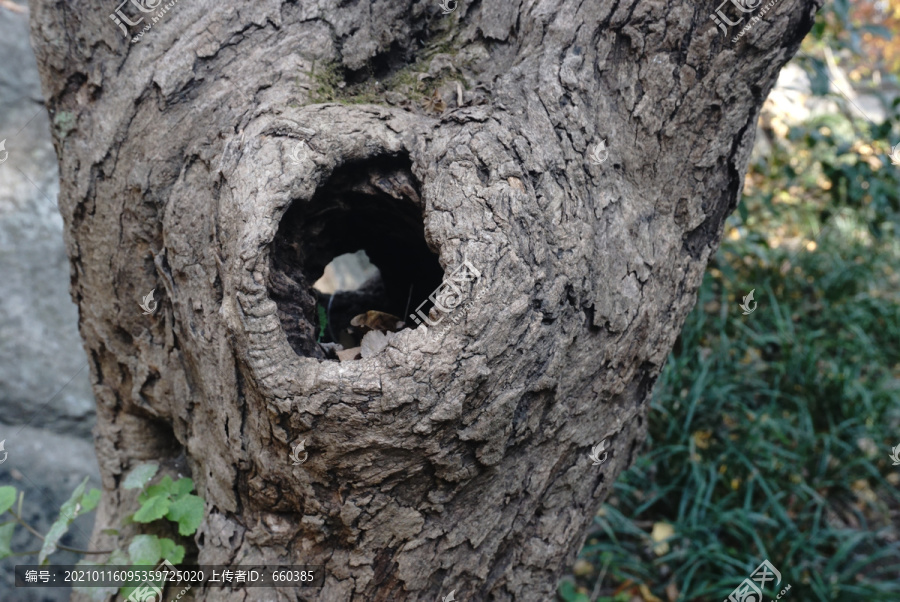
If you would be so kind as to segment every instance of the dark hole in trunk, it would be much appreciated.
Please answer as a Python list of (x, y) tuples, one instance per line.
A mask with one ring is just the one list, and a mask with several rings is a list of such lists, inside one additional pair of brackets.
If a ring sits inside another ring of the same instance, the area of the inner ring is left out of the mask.
[[(408, 157), (390, 155), (345, 164), (336, 169), (310, 200), (294, 202), (283, 217), (272, 245), (268, 290), (278, 309), (278, 315), (292, 347), (299, 355), (324, 359), (334, 355), (318, 344), (336, 342), (349, 328), (352, 317), (373, 310), (390, 314), (410, 323), (408, 315), (441, 284), (443, 273), (436, 254), (430, 249), (424, 238), (423, 206)], [(372, 278), (357, 290), (336, 292), (333, 296), (313, 289), (313, 285), (323, 274), (326, 266), (337, 256), (363, 250), (380, 273), (380, 277)], [(330, 318), (324, 328), (322, 318), (327, 314)], [(362, 333), (357, 331), (352, 334), (358, 339)]]

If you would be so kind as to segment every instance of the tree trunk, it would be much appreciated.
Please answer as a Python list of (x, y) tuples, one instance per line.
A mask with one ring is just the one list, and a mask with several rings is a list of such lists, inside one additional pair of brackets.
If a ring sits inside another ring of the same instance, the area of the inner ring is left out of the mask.
[[(324, 564), (327, 576), (322, 589), (280, 589), (278, 600), (436, 600), (452, 591), (458, 600), (548, 600), (618, 474), (630, 465), (645, 435), (649, 393), (691, 307), (705, 267), (738, 200), (761, 104), (812, 23), (819, 0), (775, 3), (745, 36), (731, 40), (754, 13), (722, 8), (746, 19), (725, 34), (709, 16), (715, 3), (578, 0), (449, 0), (445, 16), (439, 0), (185, 2), (128, 4), (111, 20), (112, 2), (40, 0), (32, 8), (32, 30), (60, 166), (60, 209), (66, 224), (71, 280), (98, 406), (97, 448), (105, 490), (95, 530), (95, 546), (115, 545), (103, 532), (135, 507), (118, 485), (124, 473), (141, 461), (160, 460), (191, 474), (208, 506), (196, 541), (199, 564)], [(384, 307), (413, 326), (392, 335), (386, 350), (361, 360), (337, 362), (319, 344), (314, 282), (334, 256), (363, 248), (382, 273)], [(272, 600), (274, 591), (252, 588), (238, 593), (196, 589), (200, 600)], [(138, 304), (154, 288), (159, 309), (147, 316)], [(588, 455), (605, 438), (608, 459), (596, 466)], [(302, 440), (310, 456), (294, 466), (290, 450)], [(440, 286), (439, 306), (427, 314), (429, 294)]]

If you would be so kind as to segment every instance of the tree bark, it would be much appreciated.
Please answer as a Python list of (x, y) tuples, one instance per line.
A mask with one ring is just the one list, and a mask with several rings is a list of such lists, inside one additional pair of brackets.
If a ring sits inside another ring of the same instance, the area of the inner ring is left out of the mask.
[[(58, 153), (71, 281), (98, 406), (96, 443), (105, 489), (93, 540), (99, 547), (117, 544), (102, 532), (135, 508), (118, 483), (136, 463), (157, 459), (192, 475), (207, 504), (195, 551), (200, 564), (321, 564), (328, 574), (322, 589), (196, 590), (199, 600), (437, 600), (454, 590), (457, 600), (548, 600), (618, 474), (630, 465), (645, 435), (649, 393), (692, 305), (705, 267), (739, 198), (760, 106), (810, 26), (820, 0), (778, 3), (736, 44), (709, 17), (715, 3), (581, 0), (461, 0), (451, 14), (442, 14), (439, 0), (177, 2), (159, 17), (123, 6), (134, 27), (110, 20), (113, 2), (40, 0), (32, 6), (32, 32)], [(462, 302), (435, 327), (405, 328), (376, 356), (346, 363), (328, 359), (317, 341), (316, 302), (311, 286), (333, 256), (363, 248), (382, 272), (386, 307), (400, 316), (411, 293), (413, 310), (465, 260), (481, 275), (460, 287)], [(289, 459), (292, 446), (305, 439), (309, 459), (297, 467)], [(594, 466), (588, 452), (606, 437), (609, 459)], [(138, 303), (155, 288), (158, 310), (145, 316)], [(602, 140), (610, 153), (599, 166), (589, 156)]]

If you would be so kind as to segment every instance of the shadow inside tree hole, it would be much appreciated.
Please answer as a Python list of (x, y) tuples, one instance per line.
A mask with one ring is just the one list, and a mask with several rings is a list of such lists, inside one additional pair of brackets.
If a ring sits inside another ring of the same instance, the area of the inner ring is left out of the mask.
[[(278, 315), (289, 342), (298, 355), (323, 359), (335, 357), (332, 350), (319, 344), (338, 342), (345, 346), (353, 342), (347, 335), (360, 336), (350, 325), (352, 317), (372, 310), (389, 314), (409, 323), (408, 315), (440, 285), (444, 274), (436, 255), (425, 241), (422, 202), (409, 158), (401, 155), (386, 155), (345, 164), (336, 169), (309, 201), (295, 201), (283, 216), (271, 247), (268, 292), (278, 308)], [(330, 294), (315, 290), (312, 286), (323, 274), (327, 265), (338, 256), (363, 250), (379, 273), (357, 289)]]

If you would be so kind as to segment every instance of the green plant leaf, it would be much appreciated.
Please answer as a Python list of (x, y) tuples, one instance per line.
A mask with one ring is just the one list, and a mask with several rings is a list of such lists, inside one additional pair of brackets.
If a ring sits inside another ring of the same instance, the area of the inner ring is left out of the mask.
[(162, 548), (161, 543), (158, 537), (154, 535), (136, 535), (127, 549), (133, 565), (156, 565), (160, 560), (162, 556)]
[(17, 493), (15, 487), (9, 486), (0, 487), (0, 514), (4, 513), (14, 505)]
[(204, 503), (203, 499), (195, 495), (187, 494), (176, 501), (172, 504), (166, 517), (170, 520), (179, 524), (179, 534), (186, 536), (195, 533), (203, 518), (204, 510)]
[(83, 481), (77, 486), (68, 500), (64, 503), (60, 509), (59, 516), (56, 521), (52, 524), (44, 539), (44, 542), (38, 556), (38, 564), (44, 564), (48, 556), (56, 551), (59, 539), (67, 532), (70, 525), (80, 514), (84, 509), (82, 504), (88, 477), (85, 477)]
[(105, 564), (110, 565), (125, 565), (129, 564), (130, 560), (129, 555), (123, 550), (117, 547), (110, 555)]
[(317, 304), (317, 309), (319, 328), (319, 332), (317, 338), (317, 342), (321, 342), (326, 330), (327, 324), (327, 313), (326, 308), (319, 304)]
[(94, 488), (84, 495), (81, 502), (83, 512), (88, 512), (94, 510), (100, 501), (101, 495), (101, 491)]
[(121, 486), (125, 489), (132, 489), (143, 488), (146, 483), (155, 476), (159, 468), (158, 463), (145, 463), (137, 466), (127, 475)]
[(194, 488), (193, 480), (185, 477), (175, 482), (171, 490), (173, 497), (178, 498), (185, 494), (189, 494)]
[(161, 518), (166, 515), (172, 502), (167, 495), (156, 495), (142, 502), (140, 509), (133, 515), (134, 522), (148, 523)]
[(575, 585), (570, 581), (562, 581), (559, 586), (558, 591), (561, 598), (566, 602), (589, 602), (589, 597), (576, 591)]
[(174, 487), (174, 483), (169, 475), (165, 475), (160, 481), (159, 483), (149, 486), (142, 495), (143, 499), (148, 499), (155, 496), (169, 496), (172, 494)]
[(15, 527), (15, 523), (12, 523), (0, 526), (0, 559), (4, 558), (12, 554), (11, 547), (11, 541), (13, 533)]
[(159, 538), (161, 553), (161, 558), (166, 560), (174, 565), (177, 565), (183, 561), (185, 553), (185, 548), (182, 546), (177, 544), (172, 540), (168, 538)]

